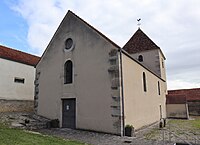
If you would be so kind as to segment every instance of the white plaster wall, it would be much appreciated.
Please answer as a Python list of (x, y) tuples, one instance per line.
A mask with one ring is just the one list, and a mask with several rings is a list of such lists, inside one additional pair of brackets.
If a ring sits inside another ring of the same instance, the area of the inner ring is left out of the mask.
[[(159, 49), (154, 49), (156, 50), (151, 50), (145, 51), (138, 53), (131, 54), (131, 56), (137, 60), (138, 60), (138, 56), (141, 55), (143, 56), (143, 62), (139, 62), (155, 73), (163, 79), (166, 80), (166, 72), (165, 59), (163, 55)], [(163, 65), (162, 63), (163, 61)]]
[[(13, 61), (8, 60), (0, 58), (0, 99), (15, 100), (33, 100), (34, 98), (34, 84), (35, 72), (35, 68), (32, 66), (20, 63)], [(14, 77), (23, 78), (25, 79), (25, 83), (23, 84), (14, 82)]]
[[(166, 104), (165, 106), (166, 98), (166, 82), (163, 81), (159, 78), (147, 70), (139, 64), (123, 54), (122, 57), (123, 71), (124, 93), (124, 102), (125, 120), (125, 124), (133, 125), (135, 129), (138, 129), (146, 125), (159, 121), (161, 113), (160, 110), (160, 104), (162, 107), (162, 118), (166, 118)], [(143, 72), (145, 72), (146, 76), (147, 90), (148, 91), (144, 92), (143, 85)], [(159, 96), (158, 91), (158, 80), (160, 83), (160, 90), (161, 94)]]

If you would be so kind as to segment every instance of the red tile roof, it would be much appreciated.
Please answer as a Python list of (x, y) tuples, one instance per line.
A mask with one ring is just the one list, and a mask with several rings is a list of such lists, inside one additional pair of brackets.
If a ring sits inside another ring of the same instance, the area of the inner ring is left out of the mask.
[(131, 54), (140, 52), (148, 50), (160, 49), (145, 33), (139, 28), (130, 39), (124, 46), (123, 49), (129, 53)]
[(188, 102), (189, 101), (200, 101), (200, 88), (195, 88), (193, 89), (188, 89), (174, 90), (169, 90), (168, 93), (170, 95), (185, 95)]
[(12, 49), (13, 48), (10, 48), (0, 45), (0, 58), (2, 58), (14, 61), (25, 64), (33, 66), (36, 66), (40, 59), (40, 57), (32, 55), (27, 53)]

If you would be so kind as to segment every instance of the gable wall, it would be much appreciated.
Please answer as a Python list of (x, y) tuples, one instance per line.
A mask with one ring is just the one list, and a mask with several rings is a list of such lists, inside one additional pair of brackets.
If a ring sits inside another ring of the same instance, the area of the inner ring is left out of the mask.
[[(13, 61), (8, 60), (0, 58), (0, 80), (0, 99), (13, 100), (33, 100), (34, 94), (34, 84), (35, 72), (35, 68), (32, 66), (20, 63)], [(14, 82), (14, 77), (23, 78), (25, 79), (25, 83), (23, 84)]]
[[(153, 74), (131, 59), (125, 55), (123, 53), (122, 57), (123, 71), (124, 93), (125, 118), (125, 125), (130, 124), (128, 125), (133, 125), (135, 129), (137, 129), (143, 126), (159, 121), (160, 117), (160, 104), (162, 107), (162, 118), (166, 118), (166, 108), (165, 104), (166, 98), (166, 83), (164, 82)], [(147, 88), (147, 92), (144, 92), (143, 85), (143, 72), (145, 72), (146, 76)], [(161, 95), (158, 95), (158, 82), (159, 80), (160, 84)]]
[[(58, 118), (62, 125), (62, 99), (72, 98), (76, 98), (76, 128), (90, 130), (119, 134), (121, 130), (114, 128), (113, 124), (115, 120), (112, 116), (112, 107), (111, 109), (112, 102), (111, 77), (108, 71), (110, 66), (109, 57), (109, 53), (111, 50), (116, 48), (93, 30), (69, 13), (62, 23), (51, 42), (37, 67), (37, 71), (41, 72), (38, 82), (39, 82), (38, 106), (37, 108), (38, 114), (54, 119)], [(64, 63), (70, 59), (73, 63), (73, 84), (64, 84)], [(65, 40), (69, 37), (73, 39), (75, 44), (73, 51), (64, 51), (65, 45), (64, 46)], [(119, 96), (119, 91), (117, 91), (117, 95)]]
[(159, 61), (160, 65), (158, 66), (160, 66), (160, 70), (161, 78), (166, 81), (166, 68), (165, 59), (163, 55), (159, 49)]

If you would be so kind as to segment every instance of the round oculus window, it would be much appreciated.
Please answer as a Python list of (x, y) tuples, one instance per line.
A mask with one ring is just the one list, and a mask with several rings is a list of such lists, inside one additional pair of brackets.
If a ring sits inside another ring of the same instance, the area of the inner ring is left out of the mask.
[(68, 38), (65, 42), (65, 49), (70, 50), (68, 49), (72, 48), (73, 44), (73, 40), (70, 38)]

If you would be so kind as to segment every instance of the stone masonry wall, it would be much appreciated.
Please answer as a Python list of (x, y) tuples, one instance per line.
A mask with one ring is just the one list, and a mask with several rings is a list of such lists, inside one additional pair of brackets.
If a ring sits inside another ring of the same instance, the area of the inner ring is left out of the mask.
[(0, 112), (33, 112), (34, 104), (34, 102), (29, 100), (0, 100)]

